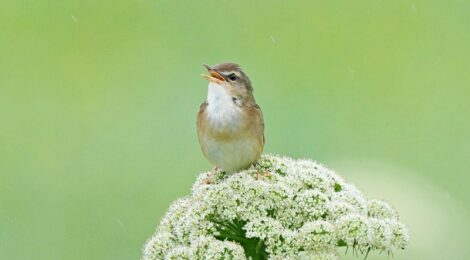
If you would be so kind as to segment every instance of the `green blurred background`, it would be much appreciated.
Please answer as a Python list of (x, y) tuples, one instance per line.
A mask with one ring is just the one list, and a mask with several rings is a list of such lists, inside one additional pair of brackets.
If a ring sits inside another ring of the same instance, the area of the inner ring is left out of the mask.
[[(395, 259), (469, 259), (470, 139), (470, 5), (468, 1), (432, 1), (428, 0), (390, 1), (373, 0), (355, 1), (92, 1), (24, 1), (0, 0), (0, 259), (124, 259), (139, 259), (142, 246), (171, 202), (188, 192), (198, 173), (211, 168), (200, 151), (195, 132), (195, 113), (205, 98), (207, 83), (198, 75), (205, 71), (201, 65), (233, 60), (241, 64), (254, 83), (256, 99), (265, 113), (267, 152), (314, 159), (334, 169), (365, 192), (368, 197), (388, 200), (398, 208), (402, 219), (409, 226), (412, 240), (407, 251), (395, 252)], [(387, 259), (386, 254), (374, 254), (368, 259)]]

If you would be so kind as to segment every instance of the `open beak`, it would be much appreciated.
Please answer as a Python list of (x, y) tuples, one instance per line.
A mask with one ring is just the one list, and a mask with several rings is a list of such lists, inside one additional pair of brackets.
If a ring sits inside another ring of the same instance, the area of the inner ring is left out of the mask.
[(208, 70), (209, 74), (210, 75), (202, 74), (200, 75), (202, 76), (207, 79), (207, 80), (211, 82), (218, 83), (225, 81), (226, 81), (222, 75), (215, 70), (210, 67), (210, 66), (203, 64), (204, 67)]

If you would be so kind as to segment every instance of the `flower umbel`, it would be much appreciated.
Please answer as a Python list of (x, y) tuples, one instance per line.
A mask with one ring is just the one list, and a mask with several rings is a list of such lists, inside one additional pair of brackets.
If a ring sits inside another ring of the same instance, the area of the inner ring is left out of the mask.
[(182, 198), (173, 203), (161, 221), (156, 232), (145, 244), (142, 260), (171, 259), (339, 259), (338, 249), (342, 247), (352, 247), (353, 251), (367, 255), (370, 251), (389, 252), (396, 249), (404, 249), (408, 242), (407, 228), (399, 221), (398, 214), (392, 206), (386, 202), (377, 200), (367, 200), (362, 193), (352, 185), (345, 183), (343, 179), (332, 171), (319, 164), (309, 160), (294, 160), (290, 158), (264, 154), (256, 166), (234, 174), (227, 174), (220, 172), (201, 174), (194, 185), (191, 196)]

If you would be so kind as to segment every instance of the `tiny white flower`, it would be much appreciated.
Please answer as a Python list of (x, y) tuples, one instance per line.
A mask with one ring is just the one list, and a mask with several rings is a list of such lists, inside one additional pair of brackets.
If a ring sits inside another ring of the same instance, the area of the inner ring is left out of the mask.
[(179, 199), (172, 203), (172, 204), (165, 215), (160, 222), (159, 228), (159, 232), (169, 232), (171, 233), (178, 224), (179, 220), (184, 217), (186, 211), (191, 204), (191, 200), (190, 197), (184, 197)]
[(318, 220), (320, 221), (315, 221), (304, 224), (299, 230), (296, 236), (297, 243), (303, 250), (308, 251), (315, 251), (331, 249), (336, 247), (337, 243), (334, 226), (330, 223), (326, 221)]
[(239, 244), (228, 241), (224, 241), (214, 240), (210, 245), (205, 255), (206, 259), (220, 259), (235, 260), (239, 260), (246, 259), (245, 254), (243, 249)]
[(342, 201), (332, 201), (327, 205), (328, 211), (328, 219), (334, 221), (344, 216), (353, 214), (357, 214), (359, 213), (357, 208), (350, 204)]
[(299, 259), (304, 260), (335, 260), (339, 259), (338, 253), (336, 251), (332, 250), (326, 250), (322, 251), (319, 251), (303, 252), (300, 254), (299, 255)]
[(299, 254), (300, 248), (296, 240), (297, 233), (294, 231), (285, 229), (281, 230), (277, 234), (277, 236), (266, 240), (266, 251), (269, 255), (269, 259), (297, 259)]
[(192, 242), (190, 257), (191, 255), (192, 259), (218, 259), (237, 260), (241, 260), (246, 259), (243, 248), (239, 245), (235, 243), (227, 241), (219, 241), (214, 238), (210, 237), (201, 237)]
[(405, 249), (409, 241), (409, 238), (408, 231), (405, 225), (395, 220), (394, 222), (392, 219), (391, 224), (391, 229), (392, 235), (391, 244), (394, 248)]
[(347, 215), (341, 218), (336, 221), (336, 233), (339, 240), (345, 242), (347, 246), (354, 247), (365, 248), (369, 245), (371, 240), (370, 238), (368, 221), (366, 217), (359, 214), (350, 214), (352, 215)]
[(348, 184), (343, 184), (343, 185), (340, 191), (334, 193), (332, 200), (332, 201), (336, 201), (348, 203), (359, 211), (359, 213), (363, 214), (367, 213), (367, 201), (364, 196), (357, 188), (352, 185)]
[(371, 241), (370, 242), (370, 246), (375, 249), (382, 250), (388, 250), (392, 248), (391, 244), (392, 234), (391, 226), (392, 224), (389, 220), (369, 219), (369, 229)]
[(197, 179), (192, 189), (192, 195), (175, 201), (160, 222), (156, 232), (145, 244), (142, 260), (171, 259), (299, 259), (312, 259), (327, 260), (338, 259), (338, 248), (344, 246), (352, 247), (357, 252), (366, 253), (371, 250), (388, 251), (405, 248), (409, 240), (407, 228), (399, 221), (397, 212), (391, 205), (383, 201), (366, 199), (361, 191), (354, 186), (346, 183), (341, 177), (322, 165), (309, 160), (294, 160), (290, 158), (264, 154), (256, 166), (234, 174), (226, 174), (221, 171), (202, 173)]
[(173, 248), (177, 246), (177, 244), (175, 241), (174, 236), (169, 233), (165, 232), (161, 232), (156, 234), (149, 239), (146, 243), (144, 247), (143, 254), (143, 260), (164, 259), (166, 254)]
[(165, 259), (166, 260), (190, 260), (191, 258), (191, 252), (189, 247), (183, 246), (177, 246), (173, 248), (166, 254)]
[(384, 218), (393, 219), (398, 219), (398, 215), (396, 211), (393, 207), (393, 206), (388, 203), (384, 201), (378, 200), (370, 200), (368, 203), (368, 215), (373, 218), (386, 219)]

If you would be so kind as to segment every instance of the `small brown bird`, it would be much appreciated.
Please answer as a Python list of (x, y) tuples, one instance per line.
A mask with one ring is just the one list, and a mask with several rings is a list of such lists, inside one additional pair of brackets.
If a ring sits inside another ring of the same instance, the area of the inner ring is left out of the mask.
[(207, 99), (200, 107), (197, 117), (197, 132), (200, 145), (205, 156), (214, 166), (227, 172), (235, 172), (244, 169), (257, 162), (263, 150), (264, 144), (264, 122), (262, 112), (260, 108), (256, 103), (253, 93), (253, 88), (250, 80), (237, 64), (233, 63), (223, 63), (212, 67), (205, 65), (210, 75), (203, 75), (209, 82)]

